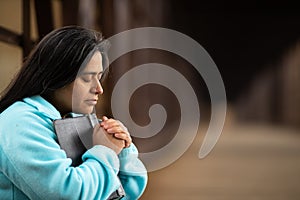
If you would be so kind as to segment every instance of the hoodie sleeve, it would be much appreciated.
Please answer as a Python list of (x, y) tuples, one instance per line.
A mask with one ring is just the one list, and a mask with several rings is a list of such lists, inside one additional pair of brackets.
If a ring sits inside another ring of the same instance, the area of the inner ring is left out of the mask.
[(138, 157), (138, 151), (135, 145), (132, 143), (129, 148), (124, 148), (118, 156), (120, 161), (120, 164), (119, 177), (121, 181), (125, 191), (126, 195), (125, 199), (138, 199), (143, 193), (146, 187), (148, 177), (147, 174), (146, 168)]
[[(1, 115), (0, 120), (0, 171), (20, 190), (30, 199), (73, 199), (107, 199), (110, 194), (120, 187), (120, 179), (118, 178), (120, 163), (117, 154), (112, 150), (103, 146), (95, 146), (87, 151), (83, 156), (84, 163), (77, 167), (71, 167), (71, 159), (67, 158), (65, 152), (61, 150), (56, 140), (56, 136), (54, 132), (51, 119), (39, 115), (39, 113), (29, 112), (25, 110), (20, 110), (20, 112), (8, 113)], [(127, 190), (133, 186), (135, 182), (139, 180), (132, 176), (124, 175), (122, 180), (128, 180), (125, 184)]]

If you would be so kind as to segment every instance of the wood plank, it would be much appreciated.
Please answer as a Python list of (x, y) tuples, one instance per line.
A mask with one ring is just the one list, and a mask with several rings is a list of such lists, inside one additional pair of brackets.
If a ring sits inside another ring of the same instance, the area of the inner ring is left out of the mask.
[(22, 38), (23, 56), (23, 58), (27, 56), (29, 54), (32, 47), (31, 43), (30, 20), (30, 0), (23, 0), (22, 3), (23, 14), (22, 23), (22, 27), (23, 31)]
[(35, 7), (37, 26), (38, 30), (39, 40), (40, 40), (47, 34), (54, 29), (53, 14), (53, 12), (51, 0), (45, 0), (41, 1), (39, 0), (35, 0)]
[(1, 26), (0, 27), (0, 41), (10, 44), (17, 45), (17, 46), (21, 46), (21, 42), (22, 40), (21, 35), (13, 31), (7, 29)]

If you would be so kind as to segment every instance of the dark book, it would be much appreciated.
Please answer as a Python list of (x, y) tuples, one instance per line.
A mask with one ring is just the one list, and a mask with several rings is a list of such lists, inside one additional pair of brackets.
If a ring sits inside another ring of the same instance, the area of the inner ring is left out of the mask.
[(66, 151), (67, 157), (72, 159), (72, 166), (79, 166), (82, 162), (81, 156), (90, 148), (93, 146), (92, 141), (93, 127), (99, 122), (95, 114), (86, 115), (77, 117), (73, 117), (56, 120), (54, 122), (54, 126), (58, 139), (58, 141), (62, 149)]
[[(60, 147), (66, 152), (67, 157), (72, 159), (72, 166), (76, 166), (81, 165), (82, 161), (81, 157), (87, 150), (93, 146), (92, 139), (93, 129), (95, 125), (99, 123), (99, 120), (95, 114), (86, 115), (74, 117), (70, 117), (53, 121), (55, 131), (57, 136)], [(122, 186), (121, 186), (118, 190), (111, 194), (108, 200), (115, 199), (120, 199), (126, 195)]]

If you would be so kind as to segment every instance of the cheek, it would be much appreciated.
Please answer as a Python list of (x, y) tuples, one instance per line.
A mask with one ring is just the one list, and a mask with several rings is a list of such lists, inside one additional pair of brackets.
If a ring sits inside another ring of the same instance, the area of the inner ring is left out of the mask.
[(73, 93), (72, 98), (74, 102), (79, 102), (83, 101), (83, 100), (88, 92), (88, 87), (82, 83), (78, 82), (80, 83), (76, 83), (76, 81), (73, 88)]

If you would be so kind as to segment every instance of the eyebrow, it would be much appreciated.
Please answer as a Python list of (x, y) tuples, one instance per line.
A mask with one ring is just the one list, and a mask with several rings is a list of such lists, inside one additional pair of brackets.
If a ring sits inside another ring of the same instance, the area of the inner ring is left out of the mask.
[(103, 71), (99, 71), (101, 72), (81, 72), (80, 75), (92, 75), (103, 74)]

